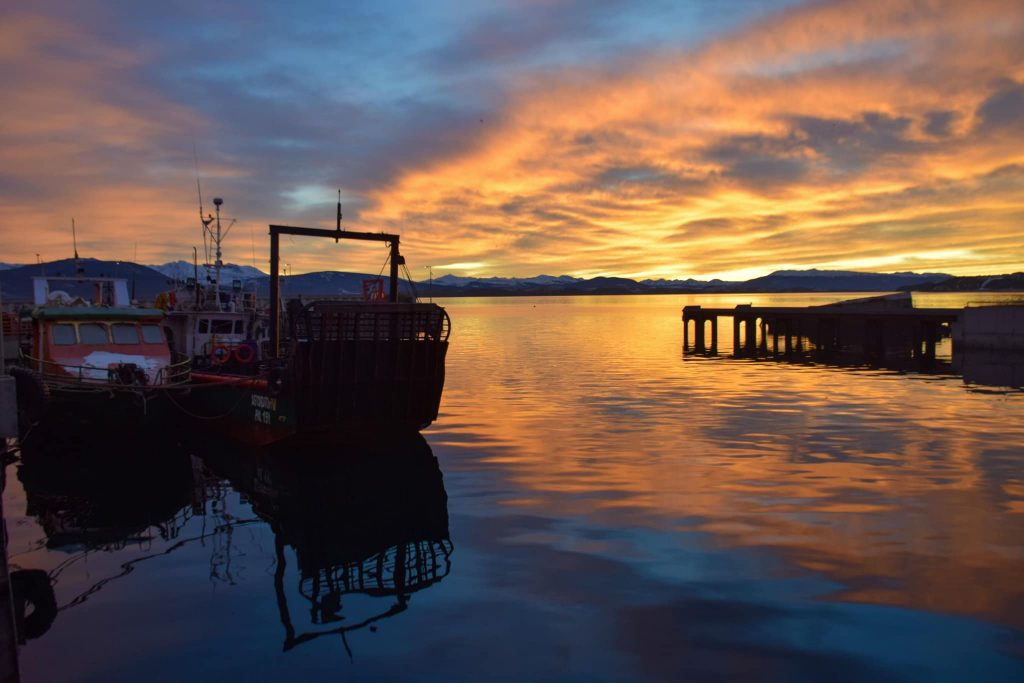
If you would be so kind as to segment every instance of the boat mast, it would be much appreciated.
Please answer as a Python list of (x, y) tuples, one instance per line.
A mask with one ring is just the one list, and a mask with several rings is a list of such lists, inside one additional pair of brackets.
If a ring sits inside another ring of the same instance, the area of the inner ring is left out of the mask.
[(214, 265), (215, 269), (214, 288), (214, 297), (217, 310), (221, 310), (219, 295), (220, 291), (220, 283), (221, 269), (223, 264), (222, 259), (221, 242), (222, 236), (221, 231), (220, 208), (223, 203), (223, 199), (216, 196), (213, 200), (216, 212), (216, 231), (214, 236), (215, 248), (215, 260)]

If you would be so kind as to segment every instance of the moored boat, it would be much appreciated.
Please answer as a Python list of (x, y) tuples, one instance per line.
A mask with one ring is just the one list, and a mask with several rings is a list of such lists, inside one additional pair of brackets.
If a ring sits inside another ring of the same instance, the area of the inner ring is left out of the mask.
[[(324, 439), (347, 438), (356, 433), (416, 431), (436, 420), (443, 386), (450, 320), (444, 309), (436, 304), (398, 301), (398, 268), (403, 263), (397, 235), (344, 231), (332, 230), (271, 225), (271, 269), (269, 306), (265, 314), (257, 309), (256, 298), (224, 298), (220, 286), (220, 202), (215, 201), (219, 215), (204, 222), (204, 230), (216, 221), (212, 234), (219, 255), (215, 274), (204, 295), (197, 289), (192, 301), (214, 301), (204, 306), (178, 307), (164, 320), (179, 350), (188, 352), (195, 366), (188, 394), (179, 405), (191, 417), (249, 444), (268, 445), (295, 438)], [(390, 247), (390, 285), (384, 301), (376, 294), (384, 288), (364, 287), (367, 300), (347, 301), (280, 302), (279, 238), (281, 234), (387, 242)]]
[(165, 390), (184, 385), (189, 380), (190, 364), (187, 358), (174, 357), (161, 326), (163, 311), (133, 305), (129, 297), (127, 281), (122, 278), (82, 276), (33, 278), (33, 306), (28, 335), (22, 339), (20, 363), (9, 370), (18, 383), (19, 410), (23, 428), (57, 406), (91, 417), (112, 417), (118, 420), (148, 414), (150, 400)]

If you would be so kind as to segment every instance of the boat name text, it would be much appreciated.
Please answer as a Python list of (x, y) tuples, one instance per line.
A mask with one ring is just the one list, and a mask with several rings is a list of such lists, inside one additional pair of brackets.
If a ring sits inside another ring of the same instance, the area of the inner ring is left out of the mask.
[(277, 404), (276, 398), (269, 397), (264, 395), (252, 394), (252, 406), (257, 408), (268, 409), (276, 412)]

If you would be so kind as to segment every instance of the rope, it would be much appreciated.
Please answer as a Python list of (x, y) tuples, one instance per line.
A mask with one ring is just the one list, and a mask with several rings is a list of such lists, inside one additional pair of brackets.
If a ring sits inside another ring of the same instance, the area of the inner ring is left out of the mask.
[(390, 260), (390, 250), (387, 257), (386, 257), (378, 274), (378, 279), (382, 277), (384, 268), (386, 267)]
[(407, 266), (404, 262), (402, 268), (407, 278), (414, 302), (418, 302), (418, 296), (416, 290), (415, 285)]
[[(226, 412), (220, 415), (214, 416), (203, 416), (195, 413), (189, 410), (178, 402), (170, 392), (167, 395), (169, 401), (182, 412), (192, 418), (202, 420), (213, 420), (222, 419), (232, 414), (235, 410), (243, 401), (244, 395), (240, 394), (238, 399), (234, 405)], [(231, 386), (237, 383), (223, 383), (218, 385), (209, 385), (212, 386), (222, 386), (226, 385)]]
[[(121, 573), (102, 579), (64, 605), (59, 607), (57, 611), (63, 611), (83, 603), (92, 595), (102, 589), (105, 585), (134, 571), (135, 565), (147, 560), (167, 555), (191, 542), (221, 533), (226, 529), (230, 529), (236, 526), (244, 526), (261, 522), (259, 518), (239, 520), (215, 527), (211, 533), (180, 540), (170, 547), (158, 553), (147, 555), (121, 564)], [(80, 557), (86, 556), (91, 551), (85, 551)]]

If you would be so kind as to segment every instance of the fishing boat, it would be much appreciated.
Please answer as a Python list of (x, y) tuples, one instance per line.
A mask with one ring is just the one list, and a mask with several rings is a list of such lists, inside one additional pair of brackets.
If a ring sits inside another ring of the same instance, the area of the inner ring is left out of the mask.
[[(211, 279), (203, 286), (193, 282), (191, 293), (180, 291), (173, 304), (169, 301), (165, 326), (177, 350), (189, 356), (194, 366), (187, 396), (178, 405), (189, 416), (246, 443), (264, 446), (298, 438), (327, 439), (371, 432), (418, 431), (437, 418), (443, 384), (450, 320), (444, 309), (434, 303), (399, 302), (398, 271), (404, 260), (399, 251), (399, 235), (341, 230), (340, 203), (336, 230), (270, 225), (270, 295), (266, 309), (259, 308), (256, 294), (238, 285), (228, 289), (221, 286), (221, 199), (213, 200), (218, 213), (203, 220), (205, 234), (211, 238), (217, 252)], [(380, 280), (366, 282), (362, 300), (290, 300), (283, 305), (280, 284), (280, 235), (385, 242), (389, 247), (390, 275), (387, 293)]]
[(55, 408), (68, 409), (72, 415), (120, 420), (150, 414), (150, 401), (166, 390), (185, 385), (189, 382), (190, 364), (189, 359), (174, 356), (161, 326), (163, 311), (134, 305), (130, 300), (127, 279), (79, 275), (63, 277), (33, 276), (33, 305), (24, 335), (19, 340), (21, 347), (20, 363), (10, 369), (17, 382), (20, 421), (23, 429)]

